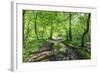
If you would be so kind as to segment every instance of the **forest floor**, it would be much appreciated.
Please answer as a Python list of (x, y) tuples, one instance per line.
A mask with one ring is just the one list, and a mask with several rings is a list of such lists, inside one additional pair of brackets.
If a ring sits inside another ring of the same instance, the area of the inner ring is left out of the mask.
[(38, 62), (43, 61), (41, 62), (50, 61), (56, 61), (71, 60), (79, 60), (80, 59), (79, 54), (75, 48), (68, 46), (70, 45), (66, 45), (62, 42), (65, 40), (59, 39), (55, 40), (55, 39), (51, 40), (47, 40), (49, 41), (41, 47), (38, 51), (32, 53), (29, 57), (28, 62)]

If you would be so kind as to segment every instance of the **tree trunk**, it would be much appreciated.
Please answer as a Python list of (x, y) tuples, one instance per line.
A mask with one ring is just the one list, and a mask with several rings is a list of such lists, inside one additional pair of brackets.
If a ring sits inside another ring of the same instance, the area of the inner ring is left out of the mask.
[[(50, 35), (50, 39), (52, 39), (53, 33), (53, 27), (54, 29), (53, 24), (56, 19), (56, 17), (54, 20), (50, 19), (51, 23), (51, 30)], [(56, 16), (57, 18), (57, 12), (55, 11), (53, 16)]]
[(53, 24), (51, 24), (51, 30), (50, 35), (50, 39), (52, 39), (53, 29)]
[(68, 40), (68, 31), (66, 29), (66, 40)]
[(72, 36), (71, 25), (72, 25), (71, 22), (72, 16), (70, 12), (69, 15), (69, 40), (72, 41)]
[(23, 47), (25, 48), (25, 39), (24, 35), (25, 31), (24, 33), (25, 28), (24, 30), (25, 25), (24, 21), (25, 23), (25, 10), (23, 10), (23, 44), (24, 46)]
[(86, 46), (84, 44), (84, 39), (89, 30), (89, 22), (91, 14), (89, 12), (87, 20), (87, 27), (82, 36), (81, 43), (81, 47), (82, 47)]
[(35, 33), (38, 40), (39, 38), (38, 39), (37, 28), (37, 21), (36, 23), (37, 17), (37, 13), (35, 13), (34, 18), (34, 27), (35, 25), (34, 29), (35, 27)]
[(42, 34), (42, 39), (44, 39), (44, 34), (46, 31), (46, 27), (45, 29), (46, 25), (42, 24), (42, 29), (43, 27)]

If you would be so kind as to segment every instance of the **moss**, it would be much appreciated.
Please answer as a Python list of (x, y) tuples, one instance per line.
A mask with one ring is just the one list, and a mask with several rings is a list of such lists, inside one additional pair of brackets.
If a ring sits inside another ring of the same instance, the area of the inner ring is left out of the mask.
[(61, 54), (61, 50), (63, 47), (63, 45), (59, 43), (55, 43), (52, 47), (52, 54), (57, 56), (57, 54), (58, 56), (60, 52)]
[(71, 42), (72, 45), (76, 46), (80, 46), (80, 41), (75, 41)]
[(81, 48), (77, 50), (79, 55), (80, 59), (90, 59), (91, 58), (91, 54), (85, 51), (84, 48)]
[(53, 49), (59, 49), (63, 47), (62, 45), (58, 43), (59, 44), (54, 44), (53, 47)]

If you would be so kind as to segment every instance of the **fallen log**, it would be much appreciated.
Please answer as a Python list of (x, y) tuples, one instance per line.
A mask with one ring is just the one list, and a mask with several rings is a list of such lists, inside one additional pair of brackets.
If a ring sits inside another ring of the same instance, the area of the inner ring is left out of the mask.
[(28, 62), (33, 62), (40, 61), (46, 59), (50, 56), (50, 51), (46, 51), (39, 53), (35, 54), (29, 58)]

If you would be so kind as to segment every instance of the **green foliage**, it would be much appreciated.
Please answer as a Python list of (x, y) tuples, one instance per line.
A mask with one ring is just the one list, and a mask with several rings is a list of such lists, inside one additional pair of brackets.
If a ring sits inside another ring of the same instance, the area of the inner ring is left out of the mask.
[(86, 48), (81, 48), (77, 50), (79, 55), (80, 59), (91, 59), (91, 54), (87, 52), (84, 50)]
[[(23, 10), (23, 62), (27, 62), (27, 61), (29, 57), (32, 53), (37, 51), (41, 49), (44, 45), (44, 44), (48, 43), (48, 40), (52, 40), (54, 39), (58, 40), (60, 39), (64, 41), (62, 42), (60, 42), (65, 44), (65, 46), (72, 46), (74, 45), (76, 47), (80, 47), (81, 43), (82, 36), (87, 27), (86, 24), (87, 26), (87, 21), (88, 15), (89, 13), (72, 12), (55, 11), (48, 11), (32, 10)], [(90, 43), (91, 39), (90, 36), (91, 36), (90, 32), (91, 28), (90, 28), (88, 33), (86, 34), (84, 42), (85, 42), (85, 44), (86, 48), (90, 48), (91, 44)], [(89, 54), (83, 50), (80, 50), (84, 48), (82, 46), (81, 49), (78, 50), (80, 56), (85, 59), (86, 57), (86, 59), (90, 57), (90, 54)], [(61, 44), (57, 43), (52, 46), (52, 48), (59, 50), (60, 49), (64, 47)], [(70, 40), (70, 38), (71, 37), (72, 37), (72, 40)], [(69, 33), (73, 35), (70, 36), (70, 35), (69, 34)], [(71, 28), (68, 27), (72, 26), (71, 27)], [(70, 16), (71, 13), (71, 18)]]
[(55, 49), (59, 49), (63, 47), (61, 44), (57, 43), (58, 44), (54, 44), (52, 48)]

